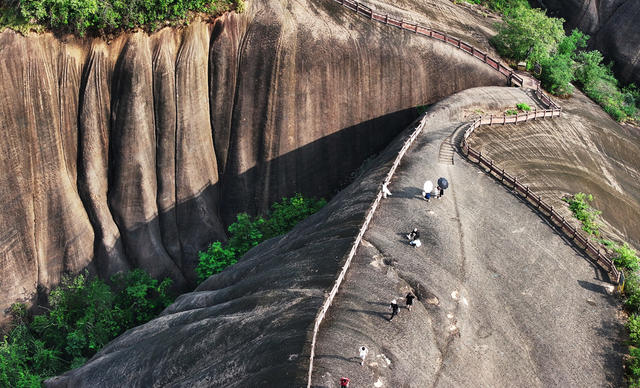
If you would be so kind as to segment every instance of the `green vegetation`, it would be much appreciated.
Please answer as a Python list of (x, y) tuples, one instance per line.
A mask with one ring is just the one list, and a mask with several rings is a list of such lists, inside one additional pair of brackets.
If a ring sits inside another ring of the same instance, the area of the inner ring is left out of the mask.
[(518, 103), (517, 105), (516, 103), (516, 108), (521, 111), (531, 111), (531, 107), (528, 104), (524, 103)]
[(596, 221), (597, 217), (601, 214), (601, 212), (592, 208), (588, 202), (593, 202), (593, 196), (590, 194), (578, 193), (570, 197), (566, 197), (562, 199), (569, 204), (569, 208), (573, 214), (581, 223), (584, 231), (591, 235), (598, 236), (600, 226)]
[(199, 279), (203, 281), (212, 275), (220, 272), (229, 266), (235, 264), (239, 258), (252, 248), (261, 242), (289, 231), (299, 222), (316, 212), (327, 203), (324, 199), (317, 200), (305, 198), (299, 193), (290, 198), (283, 198), (281, 202), (277, 202), (273, 204), (269, 213), (264, 217), (258, 217), (252, 218), (245, 213), (237, 214), (237, 221), (230, 225), (228, 229), (230, 236), (226, 246), (219, 241), (212, 242), (206, 251), (199, 252), (199, 263), (196, 269)]
[(509, 116), (516, 115), (518, 114), (518, 110), (514, 109), (509, 109), (505, 111), (505, 115)]
[[(624, 304), (627, 311), (630, 315), (626, 326), (629, 331), (629, 355), (626, 360), (626, 370), (629, 387), (640, 387), (640, 277), (637, 272), (640, 268), (640, 260), (636, 252), (626, 243), (619, 244), (607, 239), (597, 240), (607, 249), (614, 253), (612, 259), (617, 268), (623, 272), (625, 280), (624, 293), (625, 299)], [(582, 222), (583, 229), (591, 235), (598, 235), (599, 226), (594, 220), (601, 212), (591, 208), (587, 202), (593, 200), (593, 196), (582, 193), (577, 193), (570, 199), (564, 198), (575, 216)]]
[(172, 280), (166, 279), (159, 283), (145, 272), (139, 269), (116, 275), (112, 278), (113, 287), (98, 279), (90, 279), (87, 274), (81, 274), (74, 277), (64, 277), (60, 285), (49, 294), (49, 307), (47, 313), (29, 319), (24, 305), (14, 305), (12, 309), (13, 317), (13, 327), (0, 343), (0, 387), (39, 387), (42, 380), (83, 364), (109, 341), (130, 328), (148, 321), (170, 304), (171, 300), (167, 293)]
[(490, 0), (466, 0), (475, 3), (483, 3), (493, 9), (503, 13), (503, 23), (498, 26), (498, 34), (490, 40), (501, 55), (511, 59), (515, 62), (526, 61), (528, 71), (533, 69), (538, 64), (541, 69), (539, 76), (544, 88), (556, 95), (569, 96), (574, 92), (571, 83), (576, 82), (588, 96), (604, 108), (606, 112), (617, 121), (640, 121), (640, 90), (633, 84), (621, 89), (611, 70), (611, 64), (605, 66), (601, 52), (595, 51), (584, 51), (589, 37), (575, 29), (567, 36), (563, 29), (564, 19), (548, 17), (545, 11), (531, 8), (526, 2), (502, 0), (494, 2)]
[(459, 2), (464, 1), (468, 3), (481, 5), (491, 9), (492, 10), (498, 12), (503, 13), (517, 6), (524, 6), (529, 7), (527, 0), (455, 0), (455, 2)]
[(0, 29), (7, 27), (22, 31), (29, 30), (31, 25), (39, 24), (52, 29), (71, 32), (83, 35), (88, 31), (100, 33), (109, 33), (117, 30), (145, 26), (152, 30), (156, 29), (165, 22), (173, 22), (186, 20), (190, 12), (199, 12), (214, 15), (234, 9), (240, 12), (244, 9), (244, 0), (137, 0), (133, 1), (107, 0), (0, 0)]

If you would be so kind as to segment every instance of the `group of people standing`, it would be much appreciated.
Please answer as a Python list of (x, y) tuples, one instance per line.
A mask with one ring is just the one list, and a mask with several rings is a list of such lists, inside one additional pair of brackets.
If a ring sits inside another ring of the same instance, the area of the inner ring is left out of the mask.
[[(446, 179), (442, 177), (438, 179), (435, 192), (433, 182), (429, 180), (425, 181), (423, 186), (422, 197), (427, 201), (429, 201), (433, 195), (437, 199), (441, 198), (444, 194), (445, 189), (448, 187), (448, 183)], [(409, 245), (416, 247), (421, 247), (420, 235), (418, 228), (414, 228), (410, 233), (405, 236), (409, 239)], [(390, 304), (391, 314), (388, 320), (390, 322), (399, 314), (399, 307), (397, 299), (393, 299)], [(405, 306), (409, 312), (410, 311), (414, 300), (417, 297), (410, 291), (405, 297)], [(360, 363), (363, 367), (369, 351), (367, 347), (363, 345), (359, 349), (359, 357), (361, 361)], [(382, 197), (386, 198), (392, 195), (385, 182), (382, 186)], [(342, 377), (340, 380), (341, 387), (348, 387), (350, 382), (348, 378)]]

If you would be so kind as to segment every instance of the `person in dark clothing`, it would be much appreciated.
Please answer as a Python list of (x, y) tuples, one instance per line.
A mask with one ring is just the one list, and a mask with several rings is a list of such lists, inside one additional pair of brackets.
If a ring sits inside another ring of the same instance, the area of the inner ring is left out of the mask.
[(417, 228), (414, 228), (412, 232), (410, 232), (407, 236), (407, 238), (411, 241), (418, 239), (420, 235), (419, 232)]
[(412, 292), (409, 292), (406, 296), (406, 306), (409, 311), (411, 311), (412, 304), (415, 297)]
[(437, 198), (441, 198), (443, 196), (444, 192), (445, 189), (440, 186), (437, 186), (438, 194)]
[(391, 314), (389, 321), (392, 321), (395, 316), (398, 315), (399, 306), (398, 305), (396, 299), (392, 300), (392, 301), (390, 306), (392, 311)]

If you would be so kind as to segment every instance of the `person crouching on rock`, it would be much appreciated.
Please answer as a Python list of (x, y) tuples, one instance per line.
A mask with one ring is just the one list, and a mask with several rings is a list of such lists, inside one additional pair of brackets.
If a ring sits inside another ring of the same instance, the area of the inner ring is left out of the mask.
[(419, 238), (420, 235), (418, 230), (419, 229), (415, 228), (407, 235), (405, 236), (411, 241), (412, 241)]
[(399, 306), (398, 305), (396, 300), (395, 299), (391, 301), (391, 305), (390, 306), (392, 311), (391, 314), (389, 321), (392, 321), (395, 316), (398, 315)]

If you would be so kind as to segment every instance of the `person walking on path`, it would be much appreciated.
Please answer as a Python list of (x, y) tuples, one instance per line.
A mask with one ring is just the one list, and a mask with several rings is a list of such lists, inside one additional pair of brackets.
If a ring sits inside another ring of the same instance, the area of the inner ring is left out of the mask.
[(363, 366), (367, 355), (368, 353), (368, 348), (365, 346), (361, 346), (359, 350), (359, 356), (362, 360), (361, 362), (361, 366)]
[(390, 306), (392, 311), (391, 314), (391, 318), (390, 316), (389, 322), (392, 321), (395, 316), (398, 315), (399, 306), (398, 305), (396, 299), (393, 299)]
[(343, 388), (347, 388), (349, 385), (350, 379), (346, 377), (342, 377), (340, 380), (340, 387)]
[(442, 177), (440, 178), (439, 178), (437, 182), (438, 186), (437, 185), (438, 192), (438, 196), (436, 197), (440, 198), (444, 195), (444, 191), (447, 187), (448, 189), (448, 182), (446, 178)]
[(406, 306), (409, 312), (410, 311), (413, 303), (414, 298), (415, 300), (415, 295), (410, 291), (406, 296)]
[(432, 181), (428, 180), (424, 183), (423, 187), (423, 191), (422, 194), (425, 200), (429, 202), (430, 200), (431, 194), (433, 190), (433, 185)]
[(419, 232), (417, 228), (414, 228), (407, 236), (407, 238), (411, 241), (418, 239), (420, 236)]
[(382, 186), (383, 198), (387, 199), (387, 196), (391, 196), (392, 194), (389, 190), (387, 186), (387, 183), (384, 183)]

